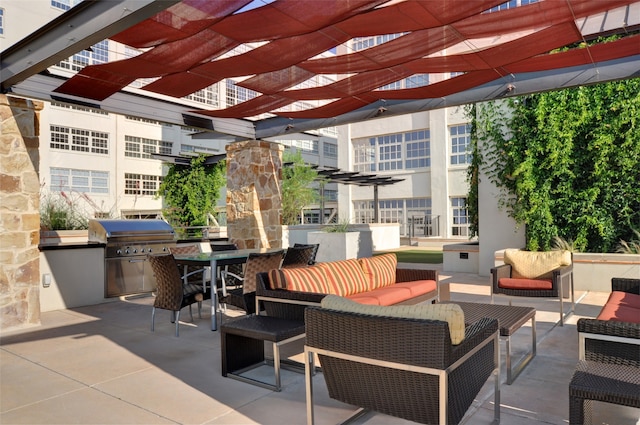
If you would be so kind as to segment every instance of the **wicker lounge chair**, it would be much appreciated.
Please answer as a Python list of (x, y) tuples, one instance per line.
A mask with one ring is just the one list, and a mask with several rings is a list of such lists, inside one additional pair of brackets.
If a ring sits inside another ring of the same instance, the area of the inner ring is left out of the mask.
[[(572, 260), (568, 260), (568, 264), (563, 264), (561, 259), (564, 254), (570, 258), (570, 253), (563, 251), (539, 252), (532, 252), (510, 249), (506, 249), (505, 254), (505, 264), (491, 269), (492, 280), (491, 293), (492, 304), (495, 295), (502, 295), (512, 297), (530, 297), (555, 298), (559, 300), (560, 326), (564, 325), (565, 319), (575, 311), (575, 303), (573, 283), (573, 269)], [(565, 314), (563, 298), (570, 297), (570, 307)], [(557, 261), (562, 265), (554, 267), (545, 267)], [(538, 272), (543, 273), (537, 276)]]
[(497, 320), (484, 318), (466, 328), (464, 340), (458, 345), (452, 345), (447, 322), (374, 316), (308, 306), (305, 313), (306, 335), (305, 353), (307, 393), (307, 424), (314, 423), (312, 376), (314, 352), (318, 354), (330, 397), (361, 408), (355, 415), (362, 415), (362, 409), (375, 411), (424, 424), (458, 424), (461, 420), (491, 373), (495, 374), (495, 419), (499, 421), (500, 392), (499, 383), (499, 345)]

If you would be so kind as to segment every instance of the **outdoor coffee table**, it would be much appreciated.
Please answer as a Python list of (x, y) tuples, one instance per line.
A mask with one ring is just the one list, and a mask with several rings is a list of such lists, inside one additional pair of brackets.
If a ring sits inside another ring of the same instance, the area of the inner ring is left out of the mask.
[[(524, 368), (536, 355), (536, 330), (535, 317), (536, 311), (534, 307), (504, 305), (464, 302), (459, 302), (447, 301), (446, 303), (458, 304), (462, 308), (465, 318), (465, 324), (471, 324), (484, 317), (493, 318), (497, 319), (499, 323), (500, 337), (505, 340), (506, 346), (506, 354), (507, 384), (511, 385)], [(518, 364), (512, 367), (511, 354), (511, 344), (510, 337), (524, 324), (531, 319), (532, 337), (532, 349), (525, 354)]]

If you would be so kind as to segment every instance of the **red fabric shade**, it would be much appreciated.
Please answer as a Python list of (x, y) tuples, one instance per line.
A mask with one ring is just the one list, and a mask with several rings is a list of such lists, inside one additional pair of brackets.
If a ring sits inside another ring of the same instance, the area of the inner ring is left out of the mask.
[[(381, 99), (435, 99), (479, 86), (510, 74), (552, 70), (609, 60), (640, 54), (640, 38), (633, 36), (614, 42), (578, 49), (573, 45), (585, 39), (580, 30), (584, 19), (635, 2), (624, 0), (547, 0), (493, 13), (485, 13), (489, 8), (502, 4), (503, 0), (452, 1), (324, 0), (279, 0), (251, 10), (238, 12), (249, 0), (185, 0), (113, 37), (115, 41), (148, 50), (133, 58), (85, 68), (58, 88), (57, 92), (101, 101), (140, 78), (159, 78), (142, 89), (180, 98), (227, 78), (246, 78), (237, 85), (259, 92), (257, 97), (222, 110), (206, 112), (210, 116), (243, 118), (270, 112), (293, 118), (327, 118), (354, 110)], [(356, 37), (403, 34), (391, 41), (362, 50), (320, 58), (316, 57)], [(416, 74), (465, 72), (465, 74), (422, 87), (394, 90), (378, 90), (384, 86)], [(294, 89), (298, 85), (319, 74), (339, 75), (336, 82), (320, 87)], [(281, 112), (277, 110), (296, 101), (315, 101), (326, 104), (307, 111)], [(233, 49), (248, 42), (263, 42), (261, 46), (238, 55), (225, 57)], [(568, 46), (573, 48), (563, 52), (556, 51)]]

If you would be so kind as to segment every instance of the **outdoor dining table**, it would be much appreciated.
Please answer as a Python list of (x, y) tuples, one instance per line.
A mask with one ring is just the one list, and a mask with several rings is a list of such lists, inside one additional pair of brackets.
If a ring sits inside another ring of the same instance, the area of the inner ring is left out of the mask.
[(244, 249), (225, 251), (221, 251), (205, 252), (197, 254), (175, 254), (174, 257), (177, 263), (182, 265), (209, 266), (211, 270), (211, 331), (217, 331), (217, 318), (216, 314), (218, 307), (217, 293), (216, 289), (217, 267), (235, 264), (244, 264), (251, 253), (266, 253), (280, 250), (275, 248), (269, 249), (262, 249)]

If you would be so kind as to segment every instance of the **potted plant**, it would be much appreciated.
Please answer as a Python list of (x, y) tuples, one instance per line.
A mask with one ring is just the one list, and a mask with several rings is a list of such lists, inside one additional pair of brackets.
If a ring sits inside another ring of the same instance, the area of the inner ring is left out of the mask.
[(319, 244), (318, 252), (316, 257), (316, 261), (321, 262), (335, 261), (372, 256), (372, 251), (371, 232), (356, 229), (351, 226), (348, 219), (342, 219), (336, 223), (325, 226), (321, 231), (307, 233), (307, 242), (311, 244)]

